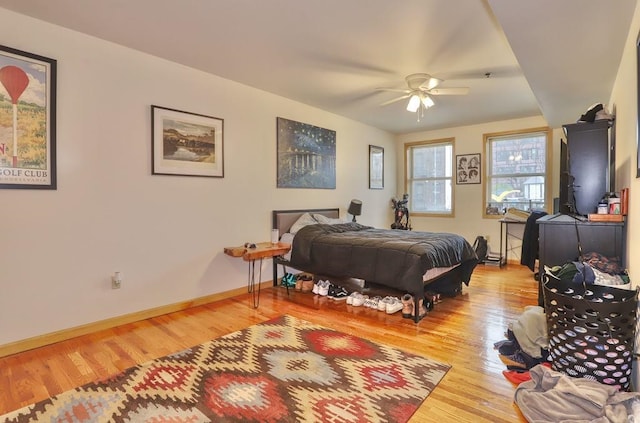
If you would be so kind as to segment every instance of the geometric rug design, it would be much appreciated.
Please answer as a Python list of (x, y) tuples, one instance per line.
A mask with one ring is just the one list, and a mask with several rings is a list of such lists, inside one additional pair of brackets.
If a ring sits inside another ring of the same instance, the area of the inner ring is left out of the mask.
[(196, 346), (128, 369), (108, 379), (88, 384), (7, 414), (0, 417), (1, 422), (152, 422), (156, 423), (203, 422), (326, 422), (338, 423), (377, 422), (406, 422), (451, 367), (425, 358), (285, 315), (218, 338)]

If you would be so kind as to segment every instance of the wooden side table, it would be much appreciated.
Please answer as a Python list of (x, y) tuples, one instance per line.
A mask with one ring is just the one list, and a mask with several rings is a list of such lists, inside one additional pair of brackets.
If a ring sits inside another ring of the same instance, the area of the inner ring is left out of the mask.
[[(253, 307), (258, 309), (259, 303), (260, 285), (261, 277), (262, 262), (264, 258), (271, 258), (286, 254), (291, 248), (291, 244), (279, 242), (276, 244), (269, 242), (261, 242), (249, 246), (233, 247), (224, 247), (224, 253), (232, 257), (242, 257), (244, 261), (249, 262), (248, 277), (247, 285), (249, 293), (253, 294)], [(260, 261), (258, 276), (258, 287), (256, 292), (255, 286), (256, 282), (255, 262), (259, 259)]]

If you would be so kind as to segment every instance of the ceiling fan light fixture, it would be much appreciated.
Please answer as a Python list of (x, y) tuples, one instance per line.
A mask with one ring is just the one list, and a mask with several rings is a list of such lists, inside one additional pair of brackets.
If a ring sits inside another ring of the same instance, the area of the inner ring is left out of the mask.
[(443, 81), (441, 80), (433, 77), (429, 77), (427, 81), (422, 85), (422, 88), (429, 90), (433, 89), (437, 86)]
[(407, 111), (418, 114), (418, 122), (425, 112), (425, 111), (435, 105), (432, 95), (463, 95), (468, 93), (468, 87), (459, 87), (437, 88), (443, 80), (431, 76), (425, 73), (416, 73), (405, 76), (407, 87), (406, 89), (390, 88), (378, 88), (378, 90), (404, 93), (403, 95), (382, 103), (383, 106), (397, 102), (408, 98), (408, 102), (406, 106)]
[(410, 98), (406, 108), (408, 112), (413, 112), (413, 113), (417, 112), (419, 107), (420, 107), (421, 101), (420, 97), (416, 94), (413, 94)]
[(425, 108), (429, 108), (433, 106), (435, 104), (433, 100), (430, 96), (425, 94), (426, 95), (422, 96), (422, 103)]

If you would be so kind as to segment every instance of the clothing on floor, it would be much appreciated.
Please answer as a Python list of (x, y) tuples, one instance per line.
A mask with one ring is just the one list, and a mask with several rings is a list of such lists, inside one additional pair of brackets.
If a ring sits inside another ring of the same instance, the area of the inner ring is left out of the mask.
[(501, 371), (507, 380), (517, 385), (524, 382), (531, 380), (530, 372), (527, 371), (504, 370), (506, 371)]
[(532, 356), (523, 351), (514, 333), (511, 329), (507, 329), (506, 336), (507, 339), (494, 343), (494, 349), (498, 350), (500, 360), (504, 363), (508, 370), (522, 371), (527, 370), (537, 365), (548, 361), (549, 354), (548, 349), (542, 347), (537, 357)]
[(509, 324), (509, 328), (513, 331), (514, 335), (518, 342), (522, 351), (533, 358), (542, 358), (542, 350), (548, 348), (548, 343), (546, 315), (543, 308), (538, 306), (526, 306), (522, 314), (514, 321)]
[[(523, 382), (531, 380), (530, 370), (511, 370), (506, 370), (502, 372), (505, 378), (516, 385), (518, 385)], [(541, 365), (551, 368), (551, 364), (547, 362), (545, 363), (541, 363)]]
[(532, 380), (520, 383), (515, 392), (514, 399), (524, 416), (528, 422), (543, 423), (581, 422), (604, 423), (639, 422), (640, 416), (634, 415), (634, 410), (640, 410), (640, 393), (634, 392), (619, 392), (616, 386), (605, 385), (587, 378), (572, 378), (542, 365), (538, 365), (528, 371)]
[(494, 349), (498, 350), (499, 354), (507, 356), (514, 354), (521, 349), (514, 337), (509, 337), (508, 335), (508, 339), (502, 340), (494, 343)]
[(547, 362), (549, 356), (546, 317), (543, 307), (535, 306), (526, 306), (522, 314), (513, 321), (508, 324), (508, 328), (505, 334), (506, 339), (494, 343), (494, 349), (498, 350), (500, 359), (510, 371), (525, 371), (542, 363)]
[[(528, 370), (529, 368), (522, 358), (520, 358), (520, 352), (518, 352), (508, 356), (500, 354), (499, 357), (502, 362), (506, 365), (508, 370)], [(538, 364), (540, 363), (535, 363)]]
[(549, 355), (547, 350), (543, 350), (542, 356), (538, 357), (533, 357), (527, 354), (521, 350), (517, 350), (514, 354), (508, 355), (504, 355), (500, 354), (499, 357), (509, 370), (527, 370), (532, 368), (547, 361)]

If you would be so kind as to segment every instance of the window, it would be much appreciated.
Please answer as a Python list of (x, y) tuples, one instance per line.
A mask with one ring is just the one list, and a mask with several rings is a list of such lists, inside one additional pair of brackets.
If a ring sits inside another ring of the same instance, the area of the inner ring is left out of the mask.
[(500, 216), (509, 208), (515, 208), (527, 211), (538, 210), (548, 210), (549, 204), (550, 160), (546, 160), (550, 154), (551, 132), (550, 128), (538, 128), (528, 130), (488, 134), (484, 134), (484, 145), (486, 161), (486, 176), (483, 181), (484, 197), (484, 216)]
[(406, 185), (409, 196), (409, 210), (415, 214), (444, 215), (453, 215), (453, 154), (454, 138), (407, 144), (405, 146), (407, 169), (407, 178)]

